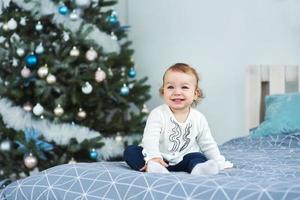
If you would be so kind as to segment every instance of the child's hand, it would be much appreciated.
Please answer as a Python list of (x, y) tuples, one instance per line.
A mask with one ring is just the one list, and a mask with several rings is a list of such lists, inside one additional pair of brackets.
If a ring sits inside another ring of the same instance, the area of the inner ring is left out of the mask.
[[(154, 158), (150, 159), (150, 160), (158, 163), (165, 167), (168, 167), (168, 164), (161, 158)], [(139, 170), (142, 171), (147, 171), (147, 164), (146, 164)]]

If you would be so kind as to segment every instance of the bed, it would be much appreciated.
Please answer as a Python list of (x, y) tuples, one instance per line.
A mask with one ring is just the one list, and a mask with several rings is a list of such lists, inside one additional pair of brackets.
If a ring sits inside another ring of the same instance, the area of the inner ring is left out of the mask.
[[(137, 172), (132, 170), (123, 162), (107, 162), (67, 164), (54, 167), (14, 182), (10, 184), (1, 191), (0, 200), (34, 200), (61, 199), (66, 200), (85, 199), (89, 200), (108, 199), (166, 199), (174, 200), (181, 199), (212, 199), (221, 200), (226, 199), (230, 200), (235, 199), (266, 199), (270, 200), (285, 199), (300, 199), (300, 127), (300, 94), (295, 92), (285, 95), (286, 88), (293, 88), (299, 91), (300, 87), (299, 74), (300, 70), (298, 66), (263, 66), (248, 66), (246, 75), (247, 99), (247, 129), (251, 131), (249, 136), (233, 139), (220, 146), (221, 151), (227, 159), (235, 164), (234, 168), (225, 170), (216, 175), (210, 176), (193, 176), (183, 172), (173, 172), (169, 174), (161, 174)], [(283, 110), (285, 118), (280, 120), (283, 124), (278, 124), (275, 117)], [(295, 82), (296, 86), (284, 86), (288, 82)], [(276, 124), (270, 130), (269, 125), (275, 120)], [(267, 94), (266, 100), (267, 104), (261, 103)], [(273, 84), (273, 80), (280, 83)], [(284, 104), (282, 109), (280, 101)], [(264, 112), (266, 116), (262, 118)]]

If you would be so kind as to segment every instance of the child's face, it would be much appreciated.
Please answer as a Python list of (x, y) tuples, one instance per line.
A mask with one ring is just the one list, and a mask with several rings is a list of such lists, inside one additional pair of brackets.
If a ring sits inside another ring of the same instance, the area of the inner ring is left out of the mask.
[(182, 111), (190, 108), (193, 102), (193, 101), (197, 99), (197, 92), (196, 88), (197, 82), (196, 78), (194, 75), (181, 72), (173, 71), (169, 70), (166, 74), (164, 79), (163, 92), (163, 97), (166, 104), (170, 107), (172, 111)]

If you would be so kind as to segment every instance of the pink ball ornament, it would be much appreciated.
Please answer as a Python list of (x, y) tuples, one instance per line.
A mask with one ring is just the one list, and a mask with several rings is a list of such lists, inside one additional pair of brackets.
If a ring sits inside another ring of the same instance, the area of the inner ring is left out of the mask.
[(95, 78), (96, 82), (99, 82), (97, 83), (104, 81), (106, 78), (106, 74), (103, 70), (102, 71), (99, 67), (95, 73)]
[(21, 76), (24, 78), (28, 78), (29, 77), (31, 73), (30, 69), (26, 68), (28, 67), (23, 67), (23, 69), (21, 71)]

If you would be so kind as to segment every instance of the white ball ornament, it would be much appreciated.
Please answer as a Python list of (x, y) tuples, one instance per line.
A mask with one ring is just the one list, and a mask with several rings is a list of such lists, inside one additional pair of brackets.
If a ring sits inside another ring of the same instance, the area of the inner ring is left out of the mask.
[(8, 28), (10, 30), (15, 30), (17, 28), (17, 24), (16, 20), (14, 20), (13, 18), (11, 19), (7, 22)]
[(106, 77), (106, 73), (102, 70), (100, 69), (102, 68), (98, 68), (96, 72), (95, 73), (95, 78), (96, 82), (100, 82), (104, 81)]
[(86, 113), (83, 109), (82, 111), (82, 108), (79, 108), (79, 113), (78, 111), (77, 116), (81, 119), (85, 119), (86, 117)]
[(7, 139), (6, 139), (2, 141), (0, 145), (0, 150), (3, 151), (10, 151), (11, 149), (11, 141)]
[(17, 48), (16, 52), (19, 57), (21, 57), (25, 55), (25, 50), (22, 48)]
[(5, 31), (8, 31), (9, 30), (8, 25), (9, 24), (5, 23), (2, 25), (2, 29)]
[(86, 8), (90, 6), (91, 2), (90, 0), (75, 0), (75, 4), (79, 7), (84, 8)]
[(37, 24), (36, 24), (35, 28), (37, 31), (41, 31), (43, 28), (43, 26), (39, 20)]
[(86, 82), (82, 87), (81, 89), (84, 94), (90, 94), (91, 93), (93, 89), (92, 85), (88, 82)]
[(78, 19), (79, 18), (78, 14), (76, 10), (73, 10), (70, 14), (69, 16), (72, 21), (74, 21)]
[(36, 48), (35, 51), (37, 54), (42, 54), (44, 52), (44, 48), (41, 42)]
[(33, 113), (37, 116), (41, 115), (43, 113), (44, 109), (41, 105), (42, 104), (37, 103), (33, 108)]
[(79, 49), (78, 51), (77, 47), (73, 46), (72, 50), (70, 52), (70, 56), (74, 57), (78, 57), (80, 54)]
[(90, 48), (86, 53), (86, 59), (89, 61), (94, 61), (98, 56), (97, 52), (92, 48)]
[(30, 153), (30, 154), (25, 156), (24, 158), (24, 162), (25, 166), (29, 169), (32, 169), (37, 166), (38, 161), (37, 158)]
[(30, 112), (32, 109), (32, 105), (28, 102), (27, 102), (23, 105), (23, 109), (28, 112)]
[(48, 84), (52, 84), (56, 82), (56, 78), (53, 74), (49, 74), (46, 79), (46, 80)]
[(55, 109), (54, 108), (54, 113), (56, 116), (60, 116), (63, 115), (64, 111), (64, 110), (59, 103)]
[(49, 71), (47, 64), (45, 64), (45, 65), (39, 68), (37, 74), (38, 72), (39, 77), (42, 78), (46, 77)]
[(25, 67), (23, 67), (23, 69), (21, 71), (21, 76), (24, 78), (28, 78), (30, 76), (31, 72), (29, 68)]

